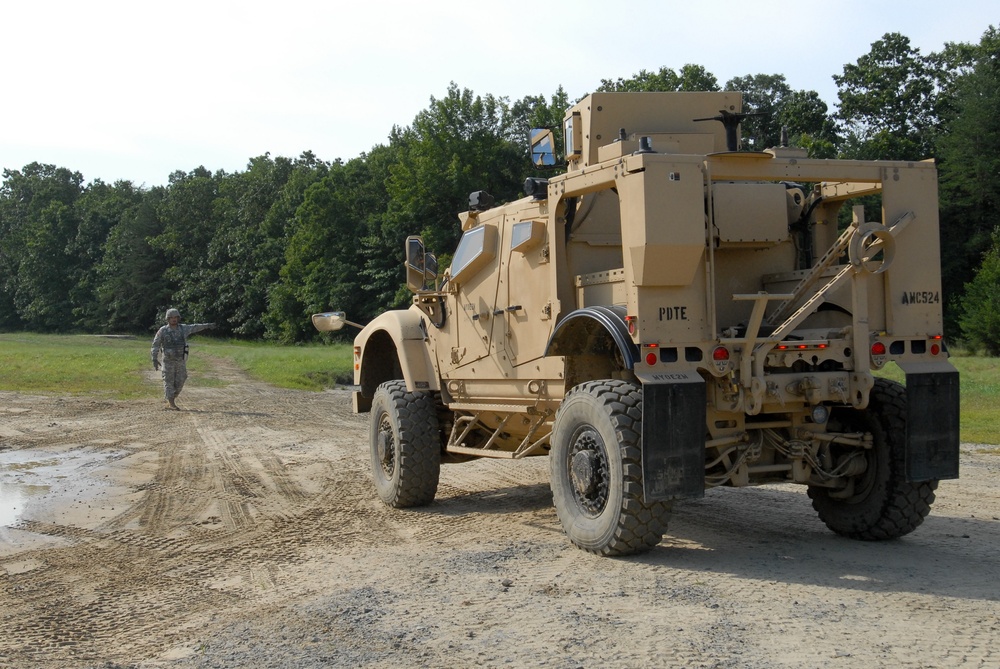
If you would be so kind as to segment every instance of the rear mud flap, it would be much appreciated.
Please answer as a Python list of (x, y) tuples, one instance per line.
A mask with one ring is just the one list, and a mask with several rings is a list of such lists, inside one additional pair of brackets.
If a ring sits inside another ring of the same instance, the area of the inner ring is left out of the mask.
[(959, 373), (948, 363), (931, 367), (920, 365), (900, 365), (906, 374), (907, 404), (907, 426), (905, 464), (906, 480), (910, 482), (959, 478)]
[(671, 382), (643, 381), (642, 456), (644, 496), (646, 502), (704, 497), (706, 414), (706, 388), (703, 378), (693, 373), (689, 379)]

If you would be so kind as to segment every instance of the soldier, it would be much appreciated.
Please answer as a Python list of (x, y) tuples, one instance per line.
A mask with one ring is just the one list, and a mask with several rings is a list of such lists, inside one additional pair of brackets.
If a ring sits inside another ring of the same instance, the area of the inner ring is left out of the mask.
[(175, 399), (180, 393), (187, 377), (186, 360), (188, 353), (187, 337), (203, 330), (214, 328), (215, 323), (191, 324), (180, 324), (180, 312), (172, 307), (166, 313), (167, 324), (159, 329), (154, 338), (151, 349), (151, 356), (154, 370), (160, 370), (161, 366), (159, 354), (162, 349), (162, 375), (164, 386), (164, 394), (168, 409), (179, 410), (175, 403)]

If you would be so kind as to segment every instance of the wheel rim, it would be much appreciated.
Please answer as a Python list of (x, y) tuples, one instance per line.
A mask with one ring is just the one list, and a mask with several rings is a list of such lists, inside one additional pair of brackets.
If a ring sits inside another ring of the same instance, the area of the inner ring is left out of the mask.
[(575, 499), (581, 510), (591, 517), (599, 515), (605, 508), (608, 500), (610, 478), (606, 448), (603, 440), (597, 431), (591, 426), (584, 426), (577, 430), (572, 439), (568, 455), (568, 464), (570, 484)]
[(391, 478), (394, 472), (395, 466), (395, 442), (391, 423), (387, 414), (383, 414), (380, 418), (377, 437), (376, 454), (383, 472), (387, 478)]

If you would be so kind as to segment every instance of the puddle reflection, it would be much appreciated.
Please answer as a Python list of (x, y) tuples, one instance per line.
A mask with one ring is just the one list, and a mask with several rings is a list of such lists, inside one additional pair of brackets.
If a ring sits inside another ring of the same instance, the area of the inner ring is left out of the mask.
[(0, 480), (0, 527), (10, 527), (16, 524), (27, 509), (30, 497), (41, 495), (49, 491), (50, 487), (46, 485), (28, 485), (7, 483)]
[[(108, 453), (78, 447), (64, 452), (54, 452), (50, 450), (29, 449), (0, 452), (0, 528), (14, 527), (25, 518), (25, 514), (39, 504), (48, 504), (53, 492), (57, 497), (78, 492), (84, 482), (86, 472), (108, 459)], [(92, 481), (88, 481), (90, 487), (96, 484)]]

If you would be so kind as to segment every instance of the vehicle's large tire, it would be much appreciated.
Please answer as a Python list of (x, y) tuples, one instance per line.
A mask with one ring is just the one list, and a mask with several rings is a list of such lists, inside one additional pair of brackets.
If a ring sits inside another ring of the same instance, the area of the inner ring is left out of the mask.
[(429, 392), (407, 392), (404, 380), (392, 380), (379, 385), (372, 402), (370, 429), (370, 448), (374, 483), (379, 496), (385, 504), (397, 508), (415, 507), (428, 504), (434, 499), (439, 481), (441, 458), (441, 446), (434, 394)]
[(930, 511), (938, 481), (911, 483), (905, 481), (904, 465), (907, 405), (906, 391), (903, 385), (878, 377), (871, 392), (868, 407), (863, 410), (844, 408), (835, 409), (830, 420), (830, 428), (844, 432), (870, 432), (873, 437), (873, 448), (865, 452), (867, 463), (865, 472), (857, 476), (853, 495), (847, 498), (834, 498), (835, 491), (817, 486), (809, 486), (808, 493), (821, 520), (834, 532), (847, 537), (864, 540), (882, 540), (898, 538), (911, 532), (919, 526)]
[(600, 555), (617, 556), (645, 552), (658, 544), (667, 528), (671, 507), (669, 502), (646, 503), (643, 499), (641, 452), (642, 391), (634, 383), (617, 380), (586, 382), (577, 386), (566, 396), (557, 413), (551, 437), (550, 468), (554, 504), (563, 529), (574, 544), (583, 549)]

